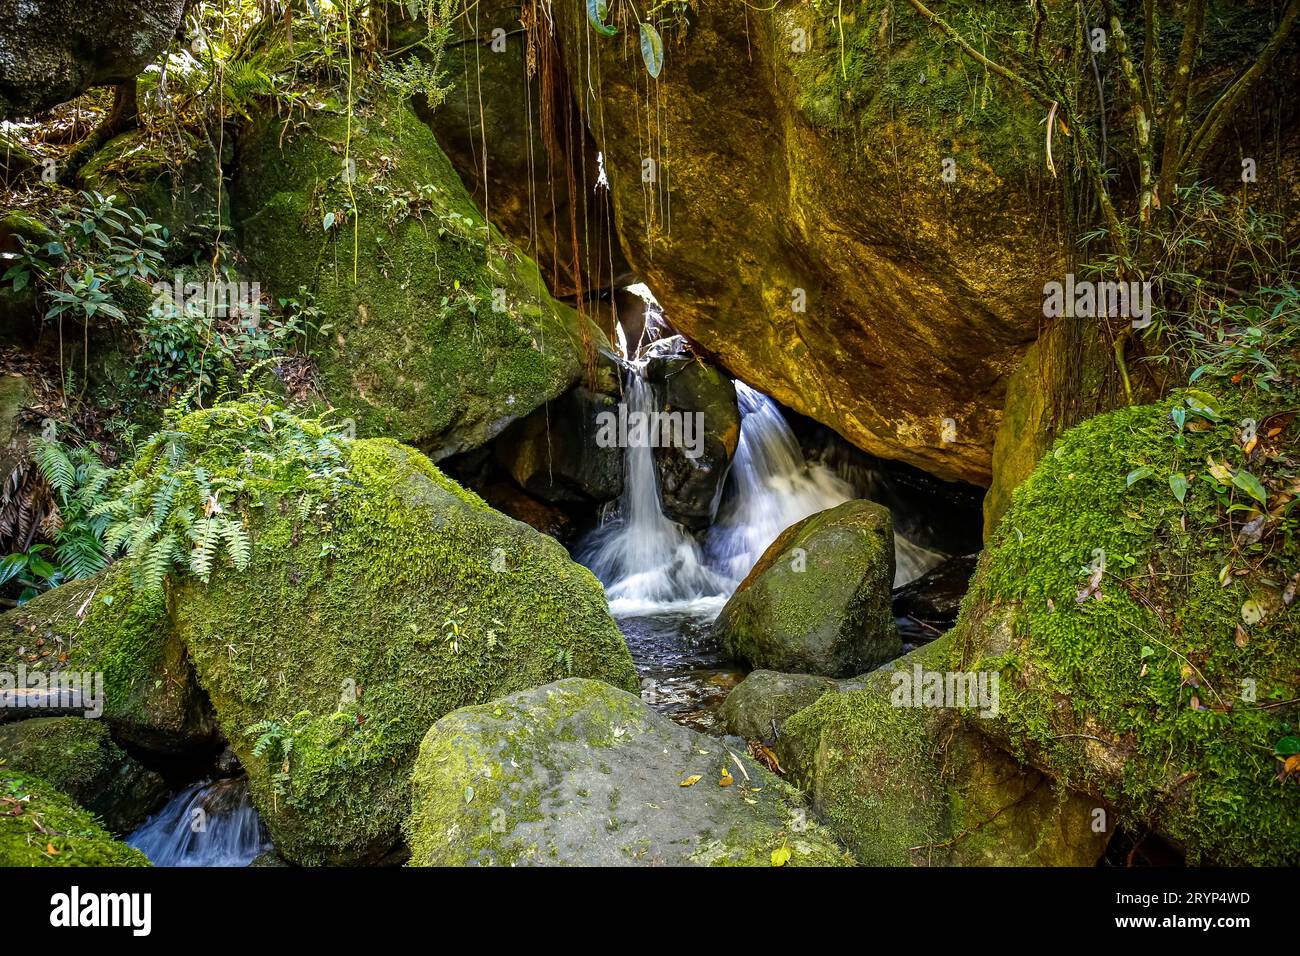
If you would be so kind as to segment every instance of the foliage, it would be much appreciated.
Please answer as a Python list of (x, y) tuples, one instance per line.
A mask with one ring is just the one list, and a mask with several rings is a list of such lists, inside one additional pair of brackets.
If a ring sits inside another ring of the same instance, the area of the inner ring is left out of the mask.
[(123, 474), (110, 499), (94, 510), (95, 517), (106, 519), (105, 545), (110, 555), (125, 554), (135, 559), (138, 588), (156, 591), (168, 573), (188, 571), (205, 583), (222, 563), (243, 571), (253, 558), (247, 515), (254, 509), (268, 506), (273, 498), (292, 498), (299, 516), (324, 515), (342, 487), (346, 476), (345, 445), (324, 421), (301, 419), (263, 397), (253, 396), (182, 417), (175, 408), (168, 413), (166, 425), (143, 444), (134, 463)]
[(147, 282), (156, 278), (163, 263), (162, 251), (167, 241), (166, 229), (150, 221), (139, 208), (124, 209), (114, 204), (115, 197), (82, 190), (79, 205), (60, 205), (50, 212), (52, 236), (44, 243), (19, 236), (22, 250), (18, 261), (5, 272), (3, 279), (19, 292), (31, 284), (38, 288), (45, 306), (45, 319), (54, 319), (68, 313), (87, 322), (100, 315), (125, 322), (130, 307), (125, 301), (134, 280)]

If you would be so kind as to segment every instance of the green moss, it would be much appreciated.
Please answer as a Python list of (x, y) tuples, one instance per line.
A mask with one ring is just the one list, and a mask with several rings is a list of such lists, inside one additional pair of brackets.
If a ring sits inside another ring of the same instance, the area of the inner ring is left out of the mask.
[[(375, 858), (391, 848), (408, 804), (408, 775), (420, 740), (433, 722), (453, 709), (573, 674), (591, 675), (628, 689), (638, 686), (631, 658), (606, 608), (603, 591), (588, 571), (572, 562), (559, 543), (493, 511), (481, 499), (450, 481), (424, 456), (391, 440), (345, 442), (345, 478), (317, 508), (299, 506), (317, 479), (306, 477), (298, 488), (270, 464), (248, 468), (243, 494), (223, 500), (228, 513), (244, 514), (252, 533), (253, 557), (248, 570), (218, 569), (207, 586), (188, 574), (171, 583), (172, 617), (227, 737), (252, 778), (252, 792), (281, 853), (298, 863), (349, 862)], [(177, 430), (190, 436), (189, 457), (217, 473), (246, 466), (238, 436), (247, 423), (239, 413), (218, 408), (183, 419)], [(255, 743), (268, 729), (277, 741), (293, 741), (286, 772), (282, 745), (254, 754)], [(276, 726), (250, 734), (249, 728), (265, 720)]]
[[(1244, 461), (1237, 422), (1248, 417), (1264, 422), (1270, 408), (1265, 401), (1215, 400), (1221, 421), (1207, 422), (1189, 413), (1190, 427), (1181, 433), (1170, 418), (1170, 407), (1187, 408), (1180, 394), (1161, 404), (1130, 408), (1094, 418), (1066, 433), (1020, 488), (991, 541), (963, 607), (959, 628), (966, 668), (997, 667), (1003, 672), (1001, 716), (986, 726), (1015, 750), (1071, 786), (1097, 791), (1137, 822), (1146, 823), (1187, 848), (1190, 860), (1226, 863), (1294, 863), (1300, 860), (1300, 787), (1278, 781), (1273, 744), (1296, 728), (1293, 702), (1298, 692), (1295, 610), (1284, 607), (1280, 591), (1297, 566), (1297, 542), (1283, 532), (1254, 545), (1239, 536), (1249, 510), (1227, 511), (1226, 501), (1249, 502), (1244, 493), (1219, 486), (1208, 474), (1207, 455), (1234, 471), (1248, 468), (1264, 479), (1286, 472), (1285, 449), (1294, 439), (1294, 425), (1283, 423), (1280, 458)], [(1238, 628), (1246, 601), (1256, 600), (1268, 611), (1264, 620)], [(1098, 592), (1089, 592), (1090, 562), (1104, 552), (1107, 564)], [(1171, 491), (1169, 475), (1193, 476), (1184, 504)]]
[(115, 840), (106, 832), (92, 813), (78, 807), (65, 795), (39, 778), (0, 768), (0, 866), (12, 867), (25, 866), (149, 866), (147, 858), (137, 850)]
[(0, 664), (11, 670), (24, 663), (28, 671), (55, 674), (66, 671), (103, 676), (104, 718), (131, 742), (149, 749), (172, 751), (209, 739), (212, 728), (206, 707), (192, 677), (184, 648), (172, 636), (165, 593), (136, 591), (129, 564), (117, 563), (92, 578), (72, 581), (45, 593), (0, 617)]
[(257, 124), (242, 143), (241, 183), (236, 195), (242, 224), (242, 246), (264, 286), (274, 294), (291, 295), (302, 285), (311, 289), (333, 328), (312, 346), (326, 397), (355, 423), (358, 436), (391, 436), (417, 445), (438, 457), (476, 446), (574, 383), (584, 362), (584, 341), (602, 334), (549, 296), (536, 266), (489, 228), (430, 132), (407, 107), (379, 99), (362, 111), (353, 124), (350, 155), (356, 162), (356, 178), (350, 190), (344, 176), (347, 117), (326, 112), (315, 113), (308, 127), (267, 120)]

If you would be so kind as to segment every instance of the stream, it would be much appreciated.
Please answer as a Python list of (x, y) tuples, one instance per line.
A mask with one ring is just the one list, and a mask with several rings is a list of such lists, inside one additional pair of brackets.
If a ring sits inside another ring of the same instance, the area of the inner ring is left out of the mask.
[[(605, 588), (611, 611), (625, 637), (640, 676), (642, 699), (677, 721), (705, 732), (718, 733), (716, 712), (729, 691), (747, 674), (745, 669), (724, 655), (712, 634), (712, 621), (753, 566), (784, 529), (808, 516), (866, 494), (825, 465), (806, 460), (794, 432), (772, 399), (736, 380), (741, 423), (739, 440), (714, 523), (698, 537), (665, 516), (661, 504), (652, 450), (648, 445), (625, 447), (624, 492), (596, 528), (574, 547), (575, 558), (594, 572)], [(895, 535), (896, 587), (918, 577), (946, 557)], [(629, 412), (653, 412), (658, 406), (652, 385), (644, 379), (644, 358), (630, 363), (624, 396)]]

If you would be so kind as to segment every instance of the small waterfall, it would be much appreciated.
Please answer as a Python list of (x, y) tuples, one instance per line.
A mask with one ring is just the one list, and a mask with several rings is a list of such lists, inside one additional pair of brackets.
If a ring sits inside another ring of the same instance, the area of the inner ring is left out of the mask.
[(854, 497), (852, 486), (820, 465), (808, 465), (795, 436), (773, 401), (740, 381), (735, 382), (741, 417), (740, 436), (718, 520), (709, 531), (706, 544), (709, 563), (730, 580), (729, 592), (734, 590), (768, 547), (787, 527), (817, 512), (830, 508)]
[(250, 801), (246, 780), (225, 779), (210, 783), (197, 783), (179, 793), (128, 838), (127, 843), (142, 851), (157, 867), (245, 867), (259, 855), (271, 849), (259, 816)]
[[(660, 612), (717, 613), (730, 591), (726, 581), (706, 567), (699, 544), (685, 529), (665, 516), (661, 508), (652, 448), (645, 445), (625, 448), (624, 491), (615, 511), (578, 547), (578, 560), (592, 570), (605, 586), (612, 613), (621, 617)], [(624, 397), (629, 413), (652, 413), (656, 407), (653, 389), (641, 374), (642, 368), (634, 367), (629, 374)]]

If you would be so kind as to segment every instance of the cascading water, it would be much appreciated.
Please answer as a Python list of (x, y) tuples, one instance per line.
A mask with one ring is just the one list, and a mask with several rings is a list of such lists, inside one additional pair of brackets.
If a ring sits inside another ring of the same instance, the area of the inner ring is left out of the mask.
[(772, 400), (739, 381), (735, 383), (741, 416), (740, 436), (718, 520), (709, 530), (706, 545), (709, 564), (729, 580), (728, 594), (734, 590), (772, 542), (792, 523), (855, 497), (851, 486), (822, 466), (809, 466), (789, 426)]
[(155, 866), (180, 867), (196, 866), (235, 867), (247, 866), (253, 859), (272, 848), (260, 819), (249, 798), (246, 780), (220, 780), (212, 783), (197, 783), (180, 792), (127, 839), (127, 843), (142, 851)]
[[(717, 614), (730, 591), (727, 580), (706, 567), (699, 543), (684, 529), (664, 515), (661, 507), (652, 448), (647, 444), (625, 448), (624, 492), (617, 505), (617, 511), (598, 527), (578, 549), (579, 561), (589, 567), (603, 583), (614, 616), (631, 616), (655, 613), (680, 613)], [(634, 366), (629, 374), (624, 397), (629, 414), (653, 412), (657, 408), (652, 386), (643, 378), (641, 366)]]

